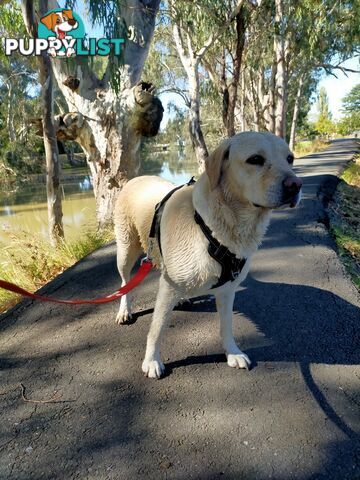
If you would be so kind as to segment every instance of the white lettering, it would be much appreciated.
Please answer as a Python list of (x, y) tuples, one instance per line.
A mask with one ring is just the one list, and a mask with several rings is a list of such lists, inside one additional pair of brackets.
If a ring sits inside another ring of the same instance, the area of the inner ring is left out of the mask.
[(48, 37), (49, 45), (50, 50), (52, 48), (56, 50), (56, 51), (61, 49), (62, 47), (62, 41), (59, 39), (54, 38), (56, 37)]
[(34, 40), (33, 38), (29, 38), (28, 41), (28, 47), (26, 47), (26, 39), (20, 39), (19, 42), (19, 52), (23, 55), (27, 56), (32, 54), (34, 50)]
[[(76, 38), (73, 38), (69, 36), (65, 38), (62, 41), (66, 51), (67, 50), (70, 48), (73, 48), (76, 42)], [(69, 39), (70, 37), (70, 41)]]
[(46, 50), (49, 48), (48, 41), (45, 39), (37, 39), (35, 45), (35, 55), (41, 55), (41, 52)]
[(11, 55), (11, 52), (18, 49), (18, 40), (16, 39), (5, 39), (5, 55)]

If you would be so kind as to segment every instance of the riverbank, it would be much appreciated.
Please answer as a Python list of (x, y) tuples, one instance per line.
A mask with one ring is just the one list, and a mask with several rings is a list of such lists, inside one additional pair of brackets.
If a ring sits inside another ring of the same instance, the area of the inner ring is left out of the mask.
[[(14, 283), (31, 292), (36, 291), (75, 263), (113, 239), (113, 230), (109, 229), (101, 232), (93, 229), (84, 232), (79, 239), (68, 242), (63, 241), (54, 249), (41, 235), (28, 235), (24, 232), (14, 233), (8, 233), (8, 243), (1, 248), (0, 279)], [(5, 312), (23, 297), (0, 288), (0, 314)]]

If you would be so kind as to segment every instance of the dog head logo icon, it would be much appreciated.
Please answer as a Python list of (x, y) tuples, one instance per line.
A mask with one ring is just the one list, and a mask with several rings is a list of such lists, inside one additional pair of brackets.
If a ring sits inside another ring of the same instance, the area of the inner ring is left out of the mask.
[(50, 12), (45, 16), (41, 18), (41, 22), (50, 30), (52, 30), (56, 34), (56, 38), (64, 39), (68, 33), (78, 27), (78, 22), (74, 19), (72, 10), (64, 10), (60, 12)]
[(76, 39), (84, 39), (85, 33), (83, 23), (78, 15), (69, 9), (56, 9), (50, 11), (40, 19), (38, 30), (38, 37), (48, 39), (52, 44), (48, 50), (49, 56), (70, 57), (76, 54)]

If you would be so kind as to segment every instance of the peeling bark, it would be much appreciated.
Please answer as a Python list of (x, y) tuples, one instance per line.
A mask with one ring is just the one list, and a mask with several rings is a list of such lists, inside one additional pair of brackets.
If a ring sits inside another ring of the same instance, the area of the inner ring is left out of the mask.
[[(120, 96), (116, 96), (112, 90), (99, 90), (95, 101), (89, 103), (85, 114), (79, 112), (70, 112), (64, 115), (55, 115), (56, 136), (58, 140), (73, 140), (80, 144), (84, 152), (91, 171), (96, 202), (97, 216), (100, 225), (104, 225), (112, 221), (112, 212), (116, 196), (120, 188), (131, 178), (137, 175), (140, 165), (138, 153), (141, 136), (151, 137), (157, 134), (163, 114), (163, 108), (159, 99), (154, 96), (154, 88), (152, 84), (142, 82), (130, 90), (125, 90)], [(38, 121), (32, 120), (38, 128), (38, 135), (44, 134)]]

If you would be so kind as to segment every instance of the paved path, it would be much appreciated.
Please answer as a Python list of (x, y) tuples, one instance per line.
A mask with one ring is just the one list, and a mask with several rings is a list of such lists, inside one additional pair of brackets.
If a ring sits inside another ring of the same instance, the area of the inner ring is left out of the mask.
[[(139, 314), (135, 324), (121, 327), (114, 323), (117, 305), (68, 307), (26, 302), (5, 316), (0, 323), (1, 391), (23, 382), (28, 399), (47, 399), (57, 390), (64, 402), (48, 404), (24, 403), (19, 388), (0, 396), (0, 478), (18, 480), (67, 479), (199, 479), (354, 480), (360, 478), (359, 421), (359, 300), (334, 251), (334, 245), (323, 224), (325, 212), (317, 196), (320, 184), (325, 197), (334, 186), (334, 174), (351, 158), (356, 146), (351, 140), (336, 141), (327, 151), (297, 161), (297, 170), (305, 178), (304, 197), (300, 209), (277, 212), (262, 248), (258, 253), (245, 288), (237, 294), (235, 308), (235, 333), (241, 346), (256, 364), (250, 372), (227, 368), (218, 337), (218, 323), (213, 300), (209, 298), (196, 299), (189, 309), (175, 311), (164, 342), (163, 355), (169, 375), (158, 382), (143, 378), (140, 368), (155, 295), (157, 274), (153, 274), (139, 289), (135, 306)], [(66, 298), (96, 296), (108, 293), (119, 285), (115, 265), (114, 245), (96, 252), (55, 280), (44, 291)]]

